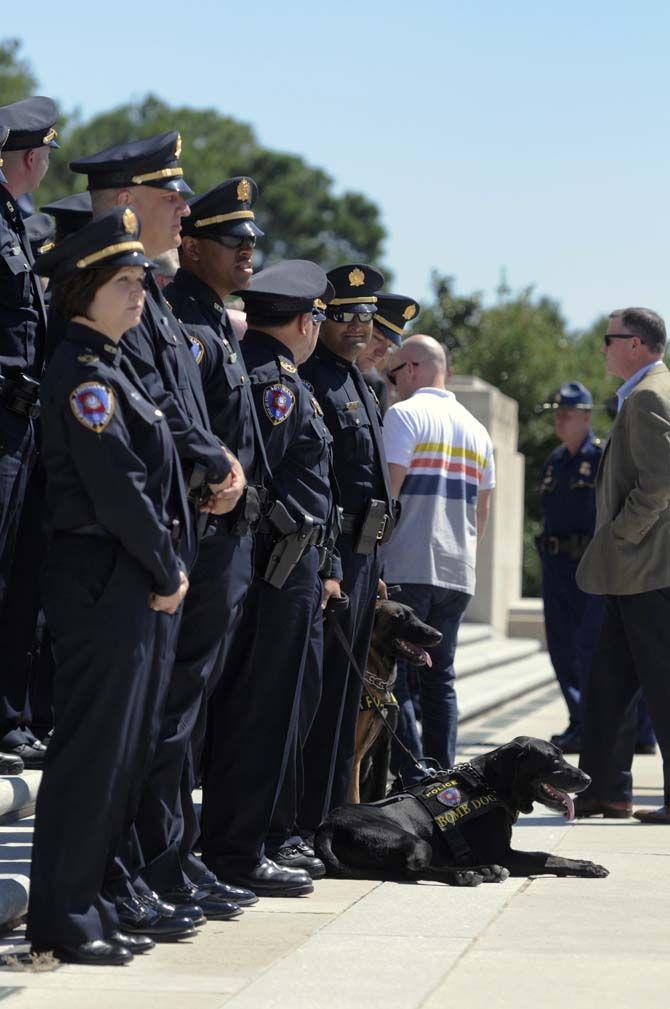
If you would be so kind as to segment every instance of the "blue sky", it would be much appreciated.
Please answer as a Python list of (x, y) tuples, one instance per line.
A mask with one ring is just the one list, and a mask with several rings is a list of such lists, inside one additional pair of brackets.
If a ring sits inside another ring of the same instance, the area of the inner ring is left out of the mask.
[(395, 290), (425, 299), (432, 267), (456, 276), (459, 291), (483, 290), (492, 298), (503, 266), (512, 289), (530, 285), (560, 301), (572, 326), (585, 327), (604, 311), (626, 304), (645, 304), (670, 317), (667, 240), (670, 145), (669, 69), (670, 5), (659, 0), (581, 0), (552, 5), (522, 0), (426, 0), (416, 3), (340, 0), (335, 7), (306, 2), (239, 2), (200, 0), (94, 6), (81, 0), (34, 0), (23, 25), (3, 19), (2, 36), (20, 36), (44, 92), (87, 116), (153, 91), (171, 103), (214, 107), (252, 125), (265, 145), (298, 153), (329, 171), (339, 188), (361, 189), (380, 205), (389, 235), (385, 258), (396, 274)]

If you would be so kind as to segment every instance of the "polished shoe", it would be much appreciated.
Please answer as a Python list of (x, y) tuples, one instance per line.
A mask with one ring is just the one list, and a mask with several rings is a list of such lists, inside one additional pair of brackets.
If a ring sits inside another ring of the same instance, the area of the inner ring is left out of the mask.
[(123, 932), (136, 933), (147, 936), (157, 941), (175, 941), (193, 937), (196, 933), (193, 921), (187, 917), (164, 917), (140, 898), (129, 898), (116, 903), (116, 910)]
[(26, 769), (43, 769), (47, 748), (43, 743), (36, 739), (33, 741), (20, 743), (13, 747), (5, 751), (5, 755), (17, 757), (21, 760)]
[(19, 775), (23, 772), (25, 766), (21, 757), (12, 753), (0, 752), (0, 776)]
[(152, 939), (145, 935), (138, 934), (134, 935), (127, 934), (120, 931), (116, 931), (111, 934), (108, 940), (112, 944), (123, 947), (131, 951), (133, 955), (147, 952), (155, 948), (155, 943)]
[(562, 740), (566, 737), (574, 733), (574, 728), (569, 725), (566, 729), (559, 733), (554, 734), (550, 736), (550, 742), (554, 745), (559, 746)]
[(193, 925), (197, 927), (206, 924), (206, 918), (200, 906), (190, 903), (182, 904), (177, 907), (173, 903), (163, 899), (153, 890), (148, 893), (139, 895), (138, 899), (148, 907), (156, 911), (164, 917), (169, 918), (175, 917), (180, 918), (186, 917), (190, 919)]
[(313, 892), (313, 884), (308, 872), (301, 870), (281, 867), (265, 856), (250, 872), (243, 876), (236, 877), (231, 881), (236, 885), (250, 889), (260, 897), (295, 897), (307, 895)]
[(228, 920), (239, 917), (243, 912), (241, 906), (235, 902), (216, 894), (206, 892), (193, 885), (184, 884), (169, 891), (165, 891), (160, 894), (161, 899), (175, 905), (179, 909), (185, 906), (198, 906), (207, 919), (214, 920)]
[(574, 732), (563, 736), (559, 742), (555, 744), (563, 754), (578, 754), (581, 752), (582, 744), (582, 738), (580, 733)]
[(637, 743), (635, 746), (634, 753), (637, 755), (656, 755), (657, 750), (656, 744)]
[(634, 811), (633, 816), (642, 823), (647, 824), (670, 825), (670, 805), (665, 805), (657, 809), (642, 809)]
[(243, 908), (251, 906), (258, 903), (258, 898), (255, 893), (250, 890), (228, 884), (223, 882), (212, 876), (212, 879), (204, 878), (198, 881), (194, 880), (194, 884), (201, 892), (218, 896), (235, 903)]
[(295, 844), (283, 844), (272, 856), (273, 860), (279, 867), (289, 869), (301, 869), (308, 873), (311, 879), (319, 879), (325, 876), (326, 870), (324, 864), (305, 843)]
[(58, 946), (50, 947), (32, 946), (31, 953), (37, 953), (52, 952), (55, 957), (63, 962), (76, 964), (105, 966), (114, 965), (124, 965), (130, 963), (133, 958), (133, 954), (128, 948), (109, 941), (99, 939), (86, 942), (76, 946)]
[(601, 815), (605, 818), (624, 819), (629, 819), (632, 815), (632, 804), (625, 801), (614, 801), (602, 800), (594, 798), (581, 798), (578, 796), (574, 802), (576, 818), (582, 818)]

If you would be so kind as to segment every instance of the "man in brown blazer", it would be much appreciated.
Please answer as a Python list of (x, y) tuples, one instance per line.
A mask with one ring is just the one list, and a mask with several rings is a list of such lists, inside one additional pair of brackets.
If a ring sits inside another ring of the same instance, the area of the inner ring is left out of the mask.
[(605, 815), (624, 819), (632, 814), (632, 763), (635, 744), (637, 701), (643, 690), (664, 761), (664, 807), (634, 814), (643, 822), (670, 823), (670, 373), (662, 361), (666, 340), (665, 323), (656, 313), (640, 307), (612, 312), (602, 346), (608, 372), (625, 380), (617, 392), (619, 411), (602, 459), (596, 481), (597, 511), (596, 532), (579, 565), (576, 580), (584, 592), (605, 595), (605, 616), (588, 686), (580, 767), (593, 778), (590, 787), (576, 801), (577, 816)]

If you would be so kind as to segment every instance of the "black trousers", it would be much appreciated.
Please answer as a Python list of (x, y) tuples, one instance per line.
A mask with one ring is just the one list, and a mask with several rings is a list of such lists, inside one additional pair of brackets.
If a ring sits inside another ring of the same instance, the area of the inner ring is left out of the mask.
[[(168, 890), (185, 882), (182, 856), (190, 851), (196, 826), (196, 816), (191, 795), (193, 772), (189, 758), (192, 736), (198, 726), (209, 680), (218, 676), (220, 654), (237, 625), (240, 610), (251, 579), (251, 540), (232, 536), (223, 522), (210, 527), (200, 544), (197, 560), (189, 576), (190, 586), (185, 602), (176, 653), (154, 759), (144, 784), (134, 826), (135, 835), (125, 867), (132, 881), (138, 874), (154, 891)], [(241, 555), (237, 564), (232, 563), (235, 555)]]
[(643, 690), (663, 760), (665, 804), (670, 804), (670, 678), (668, 671), (670, 652), (670, 587), (638, 594), (605, 597), (604, 620), (587, 687), (580, 768), (591, 776), (593, 782), (583, 796), (612, 801), (626, 801), (632, 798), (632, 764), (636, 739), (638, 698)]
[(180, 617), (154, 613), (149, 607), (150, 575), (115, 541), (89, 536), (58, 536), (50, 547), (44, 582), (44, 604), (53, 636), (56, 665), (54, 699), (56, 722), (37, 799), (28, 920), (29, 938), (39, 948), (75, 944), (108, 936), (118, 925), (114, 906), (101, 895), (118, 846), (132, 822), (140, 783), (151, 760), (157, 739), (158, 714), (164, 697), (174, 656), (169, 646)]
[[(302, 801), (298, 814), (298, 824), (304, 834), (311, 834), (330, 810), (347, 802), (355, 750), (355, 733), (363, 685), (351, 669), (349, 661), (327, 620), (324, 629), (323, 664), (323, 685), (319, 706), (303, 751), (304, 785)], [(344, 536), (337, 542), (343, 569), (342, 589), (350, 598), (349, 609), (338, 618), (361, 671), (365, 671), (373, 626), (380, 567), (377, 553), (363, 556), (354, 552), (352, 537)]]
[[(323, 594), (318, 573), (318, 550), (310, 546), (281, 589), (275, 588), (256, 577), (248, 594), (244, 608), (243, 617), (229, 657), (229, 671), (210, 701), (207, 753), (203, 785), (202, 848), (204, 863), (222, 879), (235, 878), (253, 869), (262, 857), (274, 807), (297, 741), (303, 675), (314, 616)], [(272, 546), (266, 537), (256, 537), (256, 571), (263, 572)], [(230, 687), (225, 691), (221, 689), (225, 681)]]

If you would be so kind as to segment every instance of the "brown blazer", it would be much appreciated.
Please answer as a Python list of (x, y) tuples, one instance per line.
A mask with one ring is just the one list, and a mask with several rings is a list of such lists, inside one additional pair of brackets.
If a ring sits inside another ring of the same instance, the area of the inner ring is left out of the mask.
[(596, 594), (629, 595), (670, 586), (670, 413), (670, 373), (663, 363), (649, 371), (627, 397), (615, 421), (601, 461), (596, 481), (597, 517), (595, 534), (582, 559), (577, 572), (577, 582), (584, 591)]

